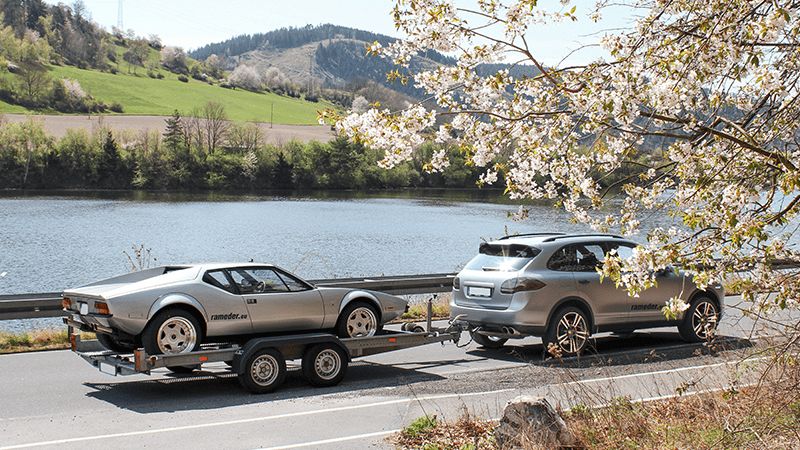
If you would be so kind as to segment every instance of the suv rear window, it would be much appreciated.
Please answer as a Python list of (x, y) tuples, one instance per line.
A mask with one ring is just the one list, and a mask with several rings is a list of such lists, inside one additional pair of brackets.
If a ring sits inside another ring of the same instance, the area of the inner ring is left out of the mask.
[(521, 269), (542, 251), (538, 248), (520, 244), (508, 244), (504, 245), (483, 243), (479, 249), (480, 253), (467, 263), (464, 269), (473, 270), (496, 271), (516, 271)]

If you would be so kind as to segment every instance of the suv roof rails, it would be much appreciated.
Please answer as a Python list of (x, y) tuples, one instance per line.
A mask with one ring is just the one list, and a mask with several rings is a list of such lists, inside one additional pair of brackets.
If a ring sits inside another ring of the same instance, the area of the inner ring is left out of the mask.
[(565, 235), (565, 233), (557, 232), (539, 232), (535, 233), (525, 233), (513, 235), (509, 235), (501, 237), (497, 240), (504, 240), (508, 239), (524, 237), (543, 236), (558, 236)]
[(624, 237), (619, 235), (612, 234), (598, 233), (588, 233), (586, 234), (579, 234), (563, 235), (556, 236), (543, 240), (543, 242), (552, 242), (559, 239), (575, 238), (582, 237), (607, 237), (620, 239), (624, 239)]

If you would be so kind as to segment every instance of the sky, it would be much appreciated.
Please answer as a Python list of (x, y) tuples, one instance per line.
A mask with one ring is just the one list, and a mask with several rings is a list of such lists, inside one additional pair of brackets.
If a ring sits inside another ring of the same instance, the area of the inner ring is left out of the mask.
[[(330, 23), (400, 37), (391, 19), (392, 0), (208, 0), (123, 0), (123, 29), (132, 29), (139, 35), (158, 34), (166, 45), (179, 46), (189, 50), (214, 42), (218, 42), (237, 35), (264, 32), (280, 28)], [(568, 22), (558, 25), (533, 28), (528, 35), (528, 41), (536, 56), (545, 64), (556, 65), (566, 54), (584, 44), (597, 41), (599, 33), (625, 25), (630, 19), (625, 13), (610, 11), (599, 24), (592, 23), (582, 14), (578, 22)], [(119, 0), (83, 0), (93, 20), (108, 29), (117, 24)], [(599, 50), (589, 48), (572, 57), (570, 63), (587, 62), (603, 55)], [(586, 13), (595, 2), (588, 0), (577, 0), (572, 3)], [(475, 5), (475, 0), (456, 0), (459, 6)], [(542, 2), (560, 5), (556, 0)], [(59, 0), (45, 0), (55, 5)], [(69, 4), (72, 0), (61, 0)]]

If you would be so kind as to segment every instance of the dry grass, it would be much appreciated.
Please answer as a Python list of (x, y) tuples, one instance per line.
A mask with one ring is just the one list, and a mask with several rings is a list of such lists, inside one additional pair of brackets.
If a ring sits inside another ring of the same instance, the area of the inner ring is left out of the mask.
[(390, 439), (398, 448), (407, 449), (438, 450), (458, 449), (463, 450), (497, 448), (491, 433), (496, 424), (489, 421), (480, 420), (466, 412), (455, 422), (447, 422), (438, 420), (436, 416), (426, 416), (420, 417), (402, 431)]
[[(69, 339), (66, 330), (50, 329), (19, 333), (12, 333), (0, 332), (0, 354), (16, 353), (33, 351), (63, 349), (69, 348)], [(89, 333), (82, 333), (82, 339), (91, 339), (95, 336)]]
[[(562, 413), (568, 427), (579, 442), (579, 448), (597, 449), (652, 448), (681, 448), (704, 449), (727, 448), (800, 448), (800, 352), (798, 348), (799, 337), (781, 349), (772, 349), (773, 357), (766, 365), (756, 385), (648, 402), (632, 402), (626, 398), (617, 398), (605, 407), (591, 408), (580, 404)], [(421, 428), (417, 422), (393, 438), (393, 443), (404, 449), (498, 449), (492, 435), (495, 423), (467, 416), (454, 423), (434, 421)], [(536, 442), (534, 437), (522, 436), (521, 442)], [(587, 393), (586, 398), (592, 398), (594, 404), (598, 399)], [(533, 450), (536, 444), (524, 447)]]

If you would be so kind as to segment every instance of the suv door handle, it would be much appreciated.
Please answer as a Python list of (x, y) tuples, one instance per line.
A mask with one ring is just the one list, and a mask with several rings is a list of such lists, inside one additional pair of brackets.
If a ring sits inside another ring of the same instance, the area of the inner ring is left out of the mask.
[(590, 280), (585, 279), (582, 279), (578, 280), (578, 283), (583, 284), (589, 284), (590, 282)]

